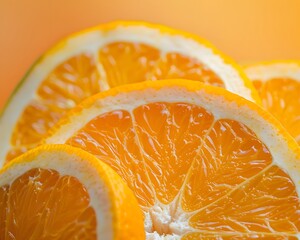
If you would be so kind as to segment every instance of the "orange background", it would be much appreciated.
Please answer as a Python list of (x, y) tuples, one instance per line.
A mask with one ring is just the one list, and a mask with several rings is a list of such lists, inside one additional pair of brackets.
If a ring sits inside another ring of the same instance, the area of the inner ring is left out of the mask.
[(300, 0), (123, 0), (0, 0), (0, 106), (2, 106), (22, 76), (37, 57), (59, 39), (75, 31), (102, 23), (114, 20), (143, 20), (168, 25), (172, 27), (192, 32), (206, 38), (228, 55), (240, 62), (250, 62), (275, 59), (300, 59)]

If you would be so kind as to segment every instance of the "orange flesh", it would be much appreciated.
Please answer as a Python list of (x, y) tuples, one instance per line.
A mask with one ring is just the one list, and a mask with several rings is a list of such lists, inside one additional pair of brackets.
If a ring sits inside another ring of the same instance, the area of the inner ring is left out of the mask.
[(225, 88), (224, 84), (218, 76), (212, 71), (206, 67), (206, 66), (195, 59), (176, 53), (167, 53), (166, 55), (161, 57), (153, 71), (149, 79), (153, 80), (164, 79), (172, 79), (180, 78), (199, 81), (207, 84)]
[(256, 135), (244, 125), (232, 120), (217, 120), (203, 142), (198, 155), (196, 157), (186, 184), (182, 201), (184, 211), (194, 211), (204, 207), (220, 198), (233, 189), (237, 187), (245, 181), (259, 173), (272, 162), (271, 154), (261, 141), (257, 139)]
[(99, 51), (99, 60), (103, 66), (104, 70), (106, 74), (106, 80), (109, 86), (113, 87), (125, 84), (130, 83), (145, 81), (149, 79), (148, 75), (154, 67), (156, 63), (160, 57), (160, 52), (158, 49), (148, 46), (144, 44), (119, 42), (109, 44), (105, 47)]
[(140, 43), (116, 42), (107, 45), (99, 50), (98, 57), (99, 67), (97, 67), (95, 54), (81, 54), (73, 57), (63, 62), (52, 71), (41, 83), (37, 90), (35, 97), (24, 110), (19, 119), (14, 129), (11, 140), (12, 147), (7, 156), (8, 161), (29, 149), (37, 145), (38, 142), (47, 135), (48, 130), (71, 108), (84, 99), (107, 88), (113, 87), (124, 84), (150, 80), (173, 78), (183, 78), (195, 80), (221, 87), (225, 86), (218, 76), (204, 65), (195, 59), (176, 53), (161, 53), (159, 49)]
[(299, 199), (295, 190), (295, 186), (287, 174), (277, 166), (271, 166), (262, 174), (251, 180), (216, 202), (203, 209), (199, 210), (190, 220), (190, 224), (196, 229), (214, 232), (241, 232), (246, 233), (250, 231), (263, 232), (286, 232), (291, 234), (299, 232), (300, 228), (300, 206)]
[(7, 155), (7, 160), (10, 160), (22, 153), (36, 146), (39, 141), (46, 136), (49, 129), (70, 109), (87, 97), (102, 91), (99, 82), (99, 75), (96, 68), (95, 63), (91, 55), (83, 54), (71, 58), (58, 66), (54, 71), (50, 73), (37, 89), (36, 96), (24, 110), (15, 127), (12, 135), (11, 142), (13, 147)]
[(272, 79), (264, 82), (257, 80), (253, 82), (262, 100), (263, 106), (279, 120), (296, 140), (300, 145), (300, 97), (300, 84), (297, 80), (282, 78), (278, 78), (276, 79)]
[[(184, 103), (168, 103), (158, 102), (140, 106), (130, 112), (121, 110), (105, 113), (93, 119), (75, 134), (67, 143), (91, 152), (100, 159), (112, 166), (129, 185), (136, 195), (145, 212), (158, 201), (166, 205), (176, 201), (181, 208), (173, 211), (184, 211), (190, 216), (186, 220), (193, 229), (201, 232), (200, 236), (206, 236), (215, 239), (217, 235), (226, 239), (226, 234), (238, 233), (243, 234), (257, 234), (268, 239), (264, 234), (271, 234), (269, 239), (279, 239), (287, 233), (291, 236), (300, 231), (300, 202), (293, 183), (289, 176), (272, 162), (272, 156), (267, 148), (250, 129), (241, 123), (226, 119), (215, 119), (213, 115), (201, 107)], [(193, 235), (186, 239), (199, 239)], [(246, 239), (242, 237), (237, 235), (236, 239)]]
[(280, 235), (276, 234), (230, 234), (219, 236), (221, 235), (208, 234), (202, 233), (204, 234), (198, 233), (193, 233), (185, 235), (182, 239), (185, 240), (242, 240), (251, 239), (270, 240), (298, 240), (298, 238), (293, 236)]
[(130, 115), (128, 112), (122, 111), (114, 111), (100, 116), (86, 126), (84, 131), (79, 131), (77, 135), (68, 141), (68, 144), (87, 150), (112, 167), (117, 173), (123, 177), (131, 188), (135, 190), (135, 194), (142, 206), (150, 206), (154, 204), (153, 192), (150, 188), (145, 172), (145, 168), (142, 163), (141, 156), (137, 142), (134, 136), (134, 131)]
[(53, 170), (48, 170), (36, 168), (26, 172), (16, 179), (9, 185), (0, 187), (0, 239), (43, 239), (47, 240), (60, 239), (96, 239), (96, 218), (94, 210), (90, 206), (90, 200), (87, 192), (83, 185), (75, 178), (70, 176), (60, 176), (59, 173)]

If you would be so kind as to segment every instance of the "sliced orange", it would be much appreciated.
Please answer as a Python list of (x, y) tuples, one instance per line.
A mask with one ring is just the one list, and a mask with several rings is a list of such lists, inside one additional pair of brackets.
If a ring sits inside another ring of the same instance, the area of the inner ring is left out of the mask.
[(65, 145), (45, 145), (27, 153), (8, 164), (0, 172), (0, 239), (13, 239), (17, 240), (30, 239), (42, 239), (46, 240), (55, 239), (67, 240), (74, 239), (90, 240), (95, 239), (145, 239), (142, 213), (132, 192), (121, 178), (109, 167), (87, 152)]
[(258, 96), (251, 83), (232, 61), (225, 57), (210, 44), (196, 36), (162, 26), (139, 22), (115, 22), (89, 29), (66, 38), (44, 54), (29, 71), (9, 101), (0, 119), (0, 128), (2, 139), (0, 150), (0, 160), (8, 153), (7, 160), (11, 159), (35, 145), (60, 118), (70, 109), (85, 98), (109, 88), (128, 83), (177, 77), (195, 80), (222, 87), (253, 101), (258, 101)]
[(62, 119), (46, 142), (71, 145), (86, 150), (109, 165), (124, 179), (135, 194), (145, 215), (145, 227), (148, 239), (246, 239), (250, 238), (271, 239), (296, 239), (300, 232), (300, 149), (295, 141), (271, 115), (255, 104), (225, 90), (193, 81), (183, 80), (164, 80), (166, 81), (146, 82), (119, 87), (96, 95), (81, 103)]
[(300, 145), (300, 62), (286, 61), (274, 61), (276, 62), (262, 63), (254, 65), (249, 65), (245, 70), (249, 78), (253, 81), (254, 85), (258, 91), (261, 98), (263, 107), (275, 116), (285, 127)]

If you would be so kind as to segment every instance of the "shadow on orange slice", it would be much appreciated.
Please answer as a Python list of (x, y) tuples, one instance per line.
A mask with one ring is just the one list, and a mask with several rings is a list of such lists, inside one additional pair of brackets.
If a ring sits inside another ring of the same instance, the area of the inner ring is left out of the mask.
[(41, 57), (29, 71), (10, 99), (0, 118), (0, 129), (2, 140), (0, 151), (0, 158), (9, 160), (35, 146), (46, 134), (49, 129), (70, 109), (85, 98), (102, 91), (123, 84), (167, 78), (186, 78), (225, 88), (250, 100), (259, 101), (258, 96), (252, 84), (231, 60), (224, 56), (210, 44), (196, 36), (162, 26), (139, 22), (115, 22), (89, 29), (71, 36), (61, 41)]
[(253, 82), (262, 100), (263, 107), (273, 114), (295, 138), (299, 145), (300, 142), (300, 62), (288, 61), (274, 61), (274, 62), (255, 64), (257, 65), (250, 65), (244, 69), (248, 76)]
[(167, 80), (154, 82), (146, 82), (119, 87), (93, 96), (77, 106), (59, 123), (45, 143), (67, 144), (86, 150), (112, 167), (127, 183), (134, 192), (145, 215), (145, 227), (148, 239), (223, 239), (245, 239), (250, 238), (273, 239), (296, 239), (300, 231), (300, 149), (295, 141), (273, 117), (255, 104), (225, 90), (193, 81), (183, 80)]
[(134, 196), (122, 179), (109, 167), (87, 152), (65, 145), (44, 145), (25, 154), (5, 166), (0, 172), (0, 239), (63, 239), (67, 240), (74, 239), (145, 239), (142, 214)]

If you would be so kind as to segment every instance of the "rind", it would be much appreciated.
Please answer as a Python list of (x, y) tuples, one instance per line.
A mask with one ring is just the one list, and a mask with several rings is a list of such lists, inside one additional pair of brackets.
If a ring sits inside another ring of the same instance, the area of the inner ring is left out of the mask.
[[(94, 54), (96, 60), (97, 58), (95, 53), (97, 49), (103, 45), (116, 40), (116, 35), (121, 40), (128, 40), (148, 43), (161, 49), (170, 50), (175, 50), (202, 60), (210, 68), (221, 75), (227, 89), (236, 93), (241, 94), (246, 98), (253, 100), (260, 104), (258, 95), (251, 82), (236, 64), (232, 60), (225, 56), (216, 49), (208, 42), (194, 35), (162, 26), (141, 22), (114, 22), (91, 28), (86, 30), (69, 36), (58, 43), (49, 50), (36, 62), (25, 76), (10, 98), (0, 117), (0, 129), (2, 137), (2, 143), (0, 151), (0, 165), (4, 165), (1, 161), (4, 157), (10, 146), (10, 138), (14, 127), (20, 114), (31, 99), (35, 98), (35, 92), (41, 80), (43, 80), (55, 66), (77, 53), (85, 52)], [(172, 42), (167, 40), (172, 38)], [(161, 38), (162, 35), (167, 38)]]
[[(50, 169), (55, 170), (62, 175), (67, 175), (75, 177), (84, 185), (90, 197), (90, 205), (95, 209), (97, 224), (97, 235), (102, 239), (144, 239), (143, 219), (142, 214), (138, 207), (138, 203), (132, 193), (123, 181), (112, 169), (92, 155), (80, 149), (65, 145), (44, 145), (26, 153), (7, 164), (0, 171), (0, 186), (12, 183), (17, 177), (34, 168)], [(135, 216), (135, 227), (124, 225), (124, 221), (130, 221), (130, 219), (124, 219), (124, 212), (131, 210), (131, 215)], [(133, 238), (129, 238), (128, 234), (132, 234)]]
[(275, 78), (288, 78), (296, 80), (300, 82), (300, 61), (295, 61), (291, 60), (281, 61), (277, 61), (263, 62), (250, 65), (245, 65), (244, 68), (246, 75), (252, 80), (257, 80), (266, 81)]
[(98, 94), (89, 98), (76, 107), (53, 129), (50, 137), (44, 141), (47, 143), (63, 143), (85, 124), (93, 118), (98, 115), (105, 112), (120, 109), (126, 109), (130, 111), (139, 105), (154, 102), (182, 102), (200, 105), (212, 113), (216, 119), (225, 118), (232, 119), (241, 122), (251, 129), (268, 148), (272, 154), (274, 163), (278, 165), (283, 169), (288, 172), (296, 185), (298, 194), (300, 197), (300, 149), (297, 143), (274, 117), (257, 105), (223, 89), (202, 84), (198, 82), (176, 79), (178, 80), (165, 80), (154, 82), (145, 82), (121, 86)]

